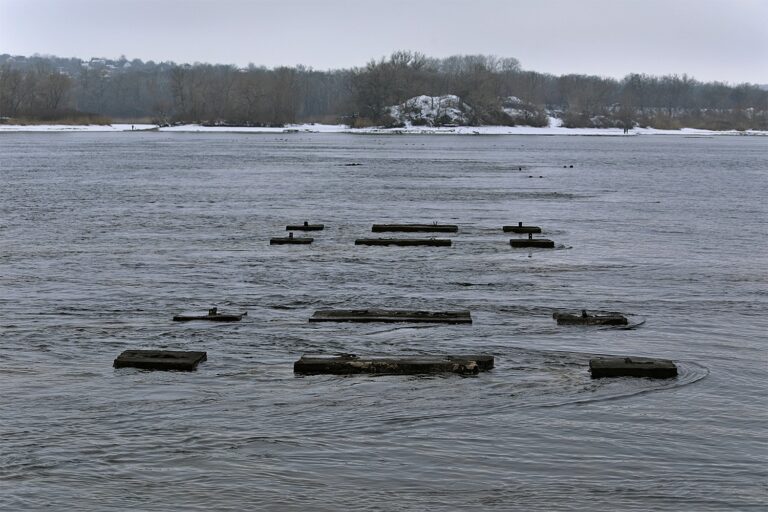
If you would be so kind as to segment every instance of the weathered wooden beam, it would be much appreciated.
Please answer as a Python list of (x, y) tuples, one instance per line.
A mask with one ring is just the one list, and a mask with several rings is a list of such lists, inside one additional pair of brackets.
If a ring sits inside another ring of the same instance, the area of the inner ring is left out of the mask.
[(528, 247), (539, 248), (554, 248), (554, 241), (547, 239), (534, 239), (531, 233), (529, 233), (528, 238), (520, 239), (510, 239), (510, 245), (514, 248), (524, 248)]
[(324, 224), (309, 224), (306, 220), (303, 224), (295, 225), (287, 225), (286, 228), (287, 231), (319, 231), (324, 229)]
[(314, 240), (314, 238), (308, 237), (294, 237), (292, 231), (288, 237), (276, 237), (270, 239), (270, 245), (295, 244), (311, 244)]
[(373, 224), (372, 228), (372, 232), (458, 232), (458, 225), (438, 224)]
[(553, 313), (553, 317), (559, 325), (628, 325), (628, 319), (623, 315), (619, 313), (611, 313), (595, 315), (590, 315), (586, 310), (582, 310), (581, 314), (578, 315), (574, 314), (557, 312)]
[(384, 246), (388, 246), (392, 245), (399, 246), (451, 246), (453, 242), (449, 239), (385, 239), (380, 238), (376, 239), (359, 239), (355, 240), (355, 245)]
[(247, 315), (247, 311), (241, 314), (226, 314), (218, 313), (217, 308), (213, 308), (209, 309), (208, 313), (203, 315), (190, 315), (182, 314), (173, 316), (173, 321), (187, 321), (200, 320), (222, 322), (229, 322), (240, 321), (242, 317)]
[(460, 324), (472, 324), (472, 319), (469, 311), (438, 311), (400, 310), (366, 309), (364, 310), (317, 310), (309, 320), (311, 322), (383, 322), (394, 323), (398, 322), (415, 323), (437, 323)]
[(660, 379), (672, 378), (678, 376), (678, 369), (673, 361), (661, 359), (655, 359), (636, 357), (623, 357), (621, 358), (597, 358), (591, 359), (589, 365), (592, 378), (615, 377), (644, 377)]
[(524, 226), (522, 222), (519, 222), (518, 225), (507, 225), (503, 226), (503, 232), (524, 233), (541, 233), (541, 228), (537, 226)]
[(191, 371), (196, 369), (199, 363), (207, 359), (207, 352), (189, 351), (149, 350), (126, 350), (119, 355), (114, 361), (113, 365), (115, 368), (132, 367), (143, 369), (158, 370), (170, 370)]
[(446, 373), (473, 374), (492, 369), (494, 365), (494, 357), (489, 355), (455, 355), (433, 356), (413, 356), (370, 358), (359, 357), (353, 354), (343, 354), (338, 356), (304, 355), (294, 363), (294, 372), (300, 374), (332, 374), (337, 375), (360, 374), (378, 374), (401, 375)]

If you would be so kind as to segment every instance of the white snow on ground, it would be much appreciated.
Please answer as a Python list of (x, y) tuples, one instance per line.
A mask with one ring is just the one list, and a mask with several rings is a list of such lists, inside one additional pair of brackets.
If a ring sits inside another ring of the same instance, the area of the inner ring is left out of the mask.
[(550, 116), (548, 116), (548, 127), (546, 128), (557, 128), (561, 127), (563, 123), (562, 119)]
[[(135, 130), (148, 130), (168, 132), (250, 133), (341, 133), (364, 134), (416, 134), (473, 135), (571, 135), (594, 136), (626, 136), (621, 128), (563, 128), (560, 118), (550, 117), (548, 127), (509, 126), (484, 126), (476, 127), (468, 126), (446, 127), (408, 126), (404, 128), (368, 128), (352, 129), (345, 125), (299, 124), (295, 125), (287, 125), (283, 128), (253, 127), (207, 127), (194, 124), (159, 128), (153, 125), (133, 125)], [(29, 126), (0, 124), (0, 132), (106, 132), (131, 131), (131, 124), (102, 125), (33, 125)], [(734, 130), (718, 131), (684, 128), (680, 130), (664, 130), (649, 128), (633, 128), (628, 135), (677, 135), (692, 136), (745, 135), (768, 136), (768, 131), (760, 131), (750, 130), (742, 132)]]
[(157, 128), (156, 125), (140, 124), (133, 125), (129, 124), (97, 125), (12, 125), (0, 124), (0, 132), (59, 132), (103, 132), (126, 131), (137, 130), (145, 130)]
[(347, 125), (302, 124), (290, 124), (283, 127), (237, 127), (215, 126), (205, 126), (191, 124), (159, 128), (160, 131), (177, 132), (205, 132), (238, 133), (295, 133), (299, 132), (312, 133), (340, 133), (351, 130)]
[(740, 132), (735, 130), (725, 131), (716, 131), (685, 128), (680, 130), (662, 130), (650, 128), (638, 128), (630, 130), (628, 134), (624, 134), (622, 128), (565, 128), (561, 126), (562, 120), (555, 118), (550, 118), (550, 126), (544, 127), (514, 126), (490, 126), (472, 127), (468, 126), (456, 127), (414, 127), (385, 129), (379, 128), (368, 128), (349, 130), (344, 131), (352, 133), (399, 134), (444, 134), (467, 135), (556, 135), (609, 136), (660, 135), (704, 135), (708, 136), (723, 135), (757, 135), (768, 136), (768, 131), (750, 131)]

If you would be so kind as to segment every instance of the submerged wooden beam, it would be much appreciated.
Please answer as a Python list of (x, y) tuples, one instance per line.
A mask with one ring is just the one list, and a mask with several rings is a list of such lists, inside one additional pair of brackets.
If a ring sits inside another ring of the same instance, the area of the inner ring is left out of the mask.
[(458, 225), (438, 224), (373, 224), (372, 228), (372, 232), (458, 232)]
[(286, 228), (287, 231), (319, 231), (324, 229), (324, 224), (309, 224), (306, 220), (303, 224), (295, 225), (287, 225)]
[(531, 233), (529, 233), (528, 238), (520, 239), (510, 239), (510, 245), (514, 248), (524, 248), (528, 247), (539, 248), (554, 248), (554, 243), (552, 240), (539, 238), (540, 239), (534, 239)]
[(132, 367), (143, 369), (160, 370), (170, 370), (191, 371), (196, 369), (199, 363), (207, 359), (207, 352), (187, 351), (151, 350), (126, 350), (119, 355), (114, 361), (113, 365), (115, 368)]
[(592, 378), (615, 377), (644, 377), (661, 379), (672, 378), (678, 376), (678, 370), (673, 361), (661, 359), (655, 359), (635, 357), (623, 357), (621, 358), (597, 358), (591, 359), (589, 365)]
[(394, 245), (397, 246), (451, 246), (453, 242), (449, 239), (385, 239), (379, 238), (377, 239), (359, 239), (355, 240), (355, 245), (384, 246)]
[(419, 323), (472, 324), (472, 319), (469, 311), (438, 311), (400, 310), (366, 309), (364, 310), (317, 310), (309, 320), (311, 322), (385, 322), (394, 323), (398, 322)]
[(199, 315), (188, 315), (182, 314), (173, 316), (173, 321), (187, 321), (200, 320), (222, 322), (229, 322), (240, 321), (242, 317), (247, 315), (247, 311), (241, 314), (226, 314), (218, 313), (217, 308), (210, 308), (207, 314)]
[(288, 237), (276, 237), (270, 239), (270, 245), (295, 244), (311, 244), (315, 238), (307, 237), (294, 237), (292, 231)]
[(433, 356), (412, 356), (372, 358), (359, 357), (353, 354), (345, 354), (337, 356), (304, 355), (294, 363), (294, 372), (300, 374), (332, 374), (337, 375), (360, 374), (385, 374), (394, 375), (446, 373), (473, 374), (492, 369), (494, 365), (494, 357), (489, 355), (455, 355)]
[(519, 222), (518, 225), (507, 225), (503, 226), (503, 232), (524, 233), (541, 233), (541, 228), (537, 226), (524, 226), (522, 222)]
[(595, 315), (590, 315), (586, 310), (582, 310), (581, 314), (578, 315), (574, 314), (557, 312), (553, 313), (553, 317), (559, 325), (628, 325), (628, 319), (623, 315), (619, 313), (611, 313)]

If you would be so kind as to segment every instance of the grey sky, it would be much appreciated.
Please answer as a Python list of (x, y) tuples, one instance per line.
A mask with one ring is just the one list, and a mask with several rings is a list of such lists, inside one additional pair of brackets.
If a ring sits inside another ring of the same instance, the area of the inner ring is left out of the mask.
[(359, 66), (399, 49), (416, 50), (435, 57), (479, 53), (518, 58), (526, 69), (558, 74), (579, 73), (621, 77), (632, 71), (652, 74), (687, 73), (701, 80), (768, 83), (768, 0), (377, 0), (0, 0), (0, 53), (29, 55), (36, 53), (85, 58), (93, 56), (139, 58), (143, 60), (243, 64), (251, 63), (268, 66), (304, 64), (319, 69)]

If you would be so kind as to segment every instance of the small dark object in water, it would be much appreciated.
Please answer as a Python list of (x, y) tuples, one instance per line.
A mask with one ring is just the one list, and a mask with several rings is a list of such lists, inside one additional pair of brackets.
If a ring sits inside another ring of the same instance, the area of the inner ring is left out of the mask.
[(306, 220), (303, 224), (299, 225), (290, 225), (286, 226), (286, 231), (319, 231), (324, 229), (324, 224), (309, 224)]
[(360, 166), (363, 164), (359, 163), (348, 163), (344, 164), (344, 166)]
[(385, 246), (393, 245), (400, 246), (451, 246), (452, 242), (451, 239), (385, 239), (380, 238), (376, 239), (359, 239), (355, 240), (355, 245), (362, 245)]
[(217, 308), (215, 307), (209, 309), (207, 315), (185, 315), (183, 314), (174, 316), (172, 321), (184, 321), (201, 320), (225, 322), (241, 321), (242, 317), (247, 315), (247, 311), (241, 314), (224, 314), (218, 313)]
[(575, 166), (571, 165), (570, 164), (569, 168), (573, 168)]
[(532, 234), (530, 232), (527, 239), (510, 239), (510, 245), (514, 248), (554, 248), (554, 241), (547, 239), (533, 239)]
[(442, 311), (396, 310), (366, 309), (364, 310), (317, 310), (309, 320), (309, 322), (383, 322), (392, 323), (396, 322), (425, 323), (472, 324), (472, 319), (469, 311)]
[(372, 228), (372, 232), (458, 232), (458, 225), (439, 224), (435, 223), (433, 224), (373, 224)]
[(310, 237), (295, 237), (291, 231), (287, 237), (278, 237), (270, 239), (270, 245), (293, 244), (311, 244), (314, 239)]
[(455, 373), (465, 375), (475, 375), (481, 371), (490, 370), (494, 365), (494, 357), (489, 355), (478, 355), (412, 356), (377, 358), (361, 358), (353, 354), (344, 354), (339, 356), (304, 355), (294, 363), (294, 372), (300, 374), (332, 374), (337, 375), (360, 374), (409, 375), (418, 374)]
[(524, 233), (541, 233), (541, 228), (537, 226), (524, 226), (522, 222), (519, 222), (517, 226), (511, 225), (507, 225), (503, 226), (503, 232)]
[(158, 370), (170, 370), (191, 371), (196, 369), (199, 363), (207, 359), (207, 352), (187, 351), (151, 350), (126, 350), (119, 355), (114, 361), (113, 366), (116, 368), (131, 367), (143, 369)]
[(582, 310), (581, 315), (557, 312), (553, 313), (553, 318), (557, 321), (558, 325), (628, 325), (628, 319), (623, 315), (619, 313), (611, 313), (596, 315), (589, 315), (586, 310)]
[(661, 359), (656, 359), (633, 357), (624, 357), (622, 358), (597, 358), (591, 359), (589, 365), (592, 378), (615, 377), (644, 377), (661, 379), (672, 378), (678, 376), (678, 370), (673, 361)]

